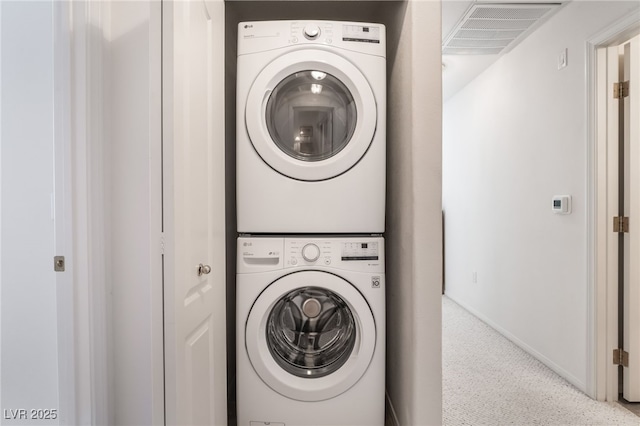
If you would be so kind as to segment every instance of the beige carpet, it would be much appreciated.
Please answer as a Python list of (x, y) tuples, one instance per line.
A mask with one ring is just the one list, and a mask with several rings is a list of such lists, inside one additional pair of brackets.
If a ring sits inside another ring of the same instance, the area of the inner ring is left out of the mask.
[(472, 425), (489, 425), (493, 426), (512, 425), (577, 425), (640, 426), (640, 418), (616, 403), (604, 403), (593, 400), (574, 387), (548, 368), (451, 300), (443, 296), (443, 421), (445, 426)]

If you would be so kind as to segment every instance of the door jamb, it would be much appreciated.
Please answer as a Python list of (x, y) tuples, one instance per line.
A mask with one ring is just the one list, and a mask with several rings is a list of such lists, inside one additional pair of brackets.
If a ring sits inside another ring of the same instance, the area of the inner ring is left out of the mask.
[(54, 50), (55, 106), (55, 176), (56, 254), (66, 256), (66, 271), (57, 276), (58, 295), (57, 299), (58, 319), (59, 418), (61, 424), (113, 424), (108, 370), (110, 365), (108, 314), (109, 310), (107, 266), (108, 251), (105, 226), (108, 222), (108, 213), (105, 209), (106, 183), (104, 119), (103, 106), (106, 98), (103, 87), (104, 26), (109, 7), (108, 2), (93, 2), (89, 0), (80, 0), (72, 2), (53, 2), (54, 14)]
[(597, 400), (618, 401), (618, 384), (617, 367), (611, 362), (612, 342), (617, 340), (618, 327), (617, 320), (618, 309), (617, 302), (617, 281), (613, 282), (607, 278), (609, 274), (607, 263), (612, 256), (617, 257), (617, 253), (607, 242), (608, 230), (610, 226), (607, 183), (611, 177), (606, 166), (607, 158), (607, 138), (599, 135), (607, 119), (606, 114), (599, 107), (599, 102), (603, 101), (598, 91), (598, 78), (597, 69), (599, 48), (613, 46), (629, 39), (640, 32), (640, 25), (635, 14), (629, 14), (589, 39), (586, 44), (587, 126), (588, 147), (587, 152), (587, 227), (587, 273), (589, 289), (588, 312), (587, 393)]

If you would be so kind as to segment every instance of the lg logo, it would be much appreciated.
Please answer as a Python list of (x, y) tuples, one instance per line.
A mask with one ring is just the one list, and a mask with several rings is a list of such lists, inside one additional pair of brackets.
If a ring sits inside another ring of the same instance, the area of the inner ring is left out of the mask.
[(253, 28), (253, 25), (246, 24), (245, 26), (244, 24), (244, 28), (246, 29), (251, 28)]

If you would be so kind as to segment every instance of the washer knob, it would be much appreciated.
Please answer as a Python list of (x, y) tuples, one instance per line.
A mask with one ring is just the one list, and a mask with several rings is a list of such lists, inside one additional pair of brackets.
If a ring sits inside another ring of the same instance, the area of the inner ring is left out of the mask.
[(302, 249), (302, 257), (308, 262), (314, 262), (318, 259), (320, 255), (320, 251), (319, 247), (315, 244), (311, 243), (305, 245)]
[(304, 27), (303, 32), (304, 36), (308, 39), (312, 40), (317, 38), (320, 34), (320, 29), (318, 25), (313, 24), (309, 24)]

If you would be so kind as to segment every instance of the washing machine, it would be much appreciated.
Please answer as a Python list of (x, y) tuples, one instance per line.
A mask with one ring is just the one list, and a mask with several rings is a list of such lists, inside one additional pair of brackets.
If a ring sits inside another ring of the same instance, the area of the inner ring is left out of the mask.
[(385, 25), (369, 23), (317, 21), (240, 22), (238, 30), (237, 73), (237, 126), (236, 130), (237, 216), (238, 232), (245, 233), (382, 233), (385, 225), (386, 111), (386, 60)]
[(242, 237), (238, 238), (237, 267), (237, 346), (236, 381), (238, 426), (330, 426), (375, 426), (384, 424), (385, 390), (385, 299), (384, 240), (380, 237)]

